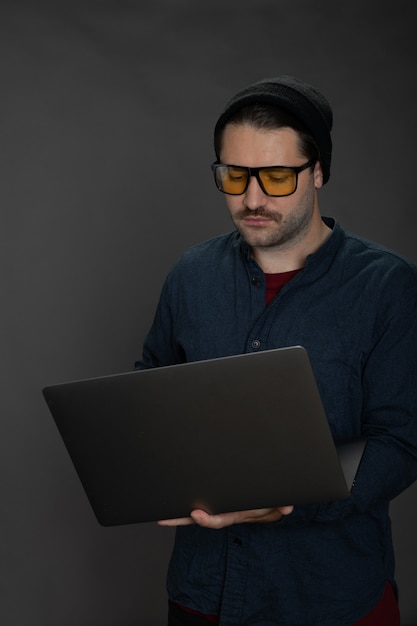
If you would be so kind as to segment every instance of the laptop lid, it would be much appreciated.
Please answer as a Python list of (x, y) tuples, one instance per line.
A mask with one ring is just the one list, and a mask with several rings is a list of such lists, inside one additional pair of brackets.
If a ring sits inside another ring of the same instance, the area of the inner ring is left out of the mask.
[(194, 508), (202, 508), (212, 513), (270, 507), (324, 502), (347, 498), (349, 490), (329, 427), (306, 350), (302, 346), (291, 347), (120, 374), (48, 386), (42, 391), (99, 523), (108, 526), (187, 516)]

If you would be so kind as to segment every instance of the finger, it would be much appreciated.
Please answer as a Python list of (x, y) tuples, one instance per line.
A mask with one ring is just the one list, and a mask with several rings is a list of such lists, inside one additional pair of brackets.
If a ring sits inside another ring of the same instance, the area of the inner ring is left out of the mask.
[(202, 510), (196, 510), (191, 513), (191, 516), (195, 523), (206, 528), (219, 529), (238, 523), (249, 522), (274, 521), (281, 518), (282, 514), (276, 511), (278, 509), (257, 509), (255, 510), (249, 510), (211, 515)]
[(195, 523), (203, 527), (214, 529), (220, 529), (238, 523), (270, 523), (279, 521), (285, 515), (290, 514), (293, 510), (293, 506), (286, 506), (282, 507), (241, 511), (221, 514), (211, 515), (202, 510), (195, 510), (190, 514)]
[(283, 516), (288, 515), (292, 513), (294, 509), (294, 506), (290, 505), (286, 506), (278, 507)]
[(194, 520), (190, 517), (185, 517), (181, 518), (177, 518), (161, 520), (158, 520), (157, 523), (160, 526), (172, 527), (179, 526), (189, 525), (194, 524)]
[(205, 528), (218, 529), (231, 525), (238, 522), (239, 517), (239, 513), (234, 512), (221, 514), (211, 515), (202, 510), (195, 510), (191, 512), (191, 517), (195, 523)]
[(267, 509), (263, 509), (249, 510), (243, 513), (243, 519), (240, 520), (243, 522), (247, 522), (249, 523), (256, 522), (260, 523), (274, 521), (281, 519), (282, 515), (278, 508), (269, 508)]

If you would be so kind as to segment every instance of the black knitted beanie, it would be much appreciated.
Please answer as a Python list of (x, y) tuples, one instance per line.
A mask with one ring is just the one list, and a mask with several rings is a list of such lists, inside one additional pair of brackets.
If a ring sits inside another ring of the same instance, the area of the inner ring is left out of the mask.
[(283, 75), (278, 77), (263, 80), (250, 85), (231, 98), (216, 124), (215, 134), (222, 130), (232, 115), (239, 109), (248, 104), (263, 103), (271, 104), (286, 110), (296, 117), (312, 135), (318, 145), (323, 172), (323, 184), (329, 180), (332, 148), (332, 142), (330, 133), (332, 126), (333, 118), (331, 106), (323, 95), (314, 87), (291, 76)]

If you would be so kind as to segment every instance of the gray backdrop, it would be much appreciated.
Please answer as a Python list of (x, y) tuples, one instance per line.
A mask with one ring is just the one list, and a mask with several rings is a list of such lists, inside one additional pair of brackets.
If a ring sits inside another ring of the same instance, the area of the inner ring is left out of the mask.
[[(163, 626), (165, 611), (164, 577), (173, 534), (152, 524), (105, 529), (97, 524), (42, 398), (42, 386), (64, 380), (129, 370), (139, 354), (166, 272), (185, 247), (231, 228), (222, 197), (214, 188), (209, 167), (213, 158), (211, 132), (216, 119), (228, 97), (252, 80), (281, 73), (292, 73), (324, 89), (335, 111), (333, 174), (320, 196), (323, 213), (335, 216), (345, 227), (397, 249), (417, 262), (414, 147), (416, 142), (415, 35), (417, 4), (412, 0), (308, 1), (250, 0), (199, 2), (194, 0), (0, 1), (1, 89), (1, 230), (1, 396), (0, 622), (8, 626)], [(403, 624), (417, 624), (416, 560), (417, 487), (413, 486), (392, 504)]]

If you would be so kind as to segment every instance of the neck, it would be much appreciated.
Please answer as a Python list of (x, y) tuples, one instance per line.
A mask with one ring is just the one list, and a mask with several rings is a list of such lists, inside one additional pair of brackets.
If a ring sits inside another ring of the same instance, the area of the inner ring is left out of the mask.
[(274, 247), (256, 247), (252, 248), (252, 253), (253, 257), (261, 268), (266, 273), (281, 273), (300, 269), (304, 267), (307, 256), (317, 251), (325, 242), (330, 237), (332, 230), (324, 223), (320, 216), (320, 221), (313, 227), (302, 241), (294, 242), (289, 241)]

